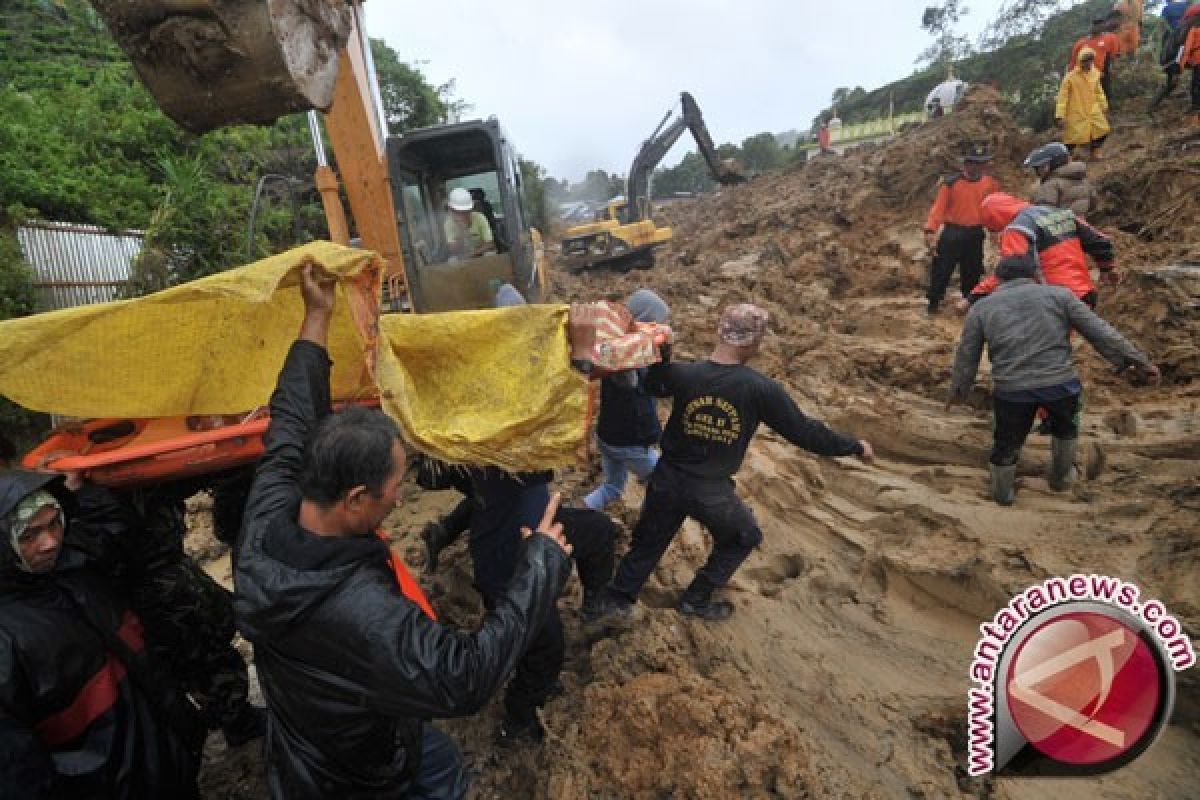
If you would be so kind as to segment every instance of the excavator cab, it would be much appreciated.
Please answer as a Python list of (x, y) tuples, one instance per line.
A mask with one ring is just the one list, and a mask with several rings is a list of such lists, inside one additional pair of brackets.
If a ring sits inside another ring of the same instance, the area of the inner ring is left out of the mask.
[[(423, 312), (492, 307), (496, 282), (511, 283), (532, 303), (541, 299), (542, 275), (540, 237), (528, 227), (517, 156), (499, 123), (494, 118), (415, 130), (387, 141), (387, 156), (412, 308)], [(476, 211), (489, 220), (497, 252), (473, 258), (456, 258), (450, 252), (446, 229), (448, 214), (446, 203), (452, 189), (467, 188), (477, 199)], [(490, 209), (477, 202), (481, 194)]]

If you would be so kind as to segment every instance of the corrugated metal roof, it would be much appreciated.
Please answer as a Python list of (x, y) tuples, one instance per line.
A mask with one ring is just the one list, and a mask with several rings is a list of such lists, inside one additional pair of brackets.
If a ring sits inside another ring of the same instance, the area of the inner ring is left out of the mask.
[(40, 307), (46, 311), (114, 300), (131, 275), (132, 265), (142, 247), (143, 231), (124, 231), (113, 233), (97, 226), (45, 221), (30, 221), (17, 228), (17, 238), (26, 259), (36, 273), (35, 284), (38, 290)]

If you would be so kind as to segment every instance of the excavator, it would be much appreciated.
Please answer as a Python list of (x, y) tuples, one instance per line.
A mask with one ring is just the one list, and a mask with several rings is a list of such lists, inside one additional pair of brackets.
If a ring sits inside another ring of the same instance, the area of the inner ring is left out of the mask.
[(598, 221), (568, 229), (561, 243), (561, 258), (569, 270), (580, 271), (601, 265), (624, 272), (633, 268), (648, 269), (654, 266), (654, 250), (672, 238), (672, 228), (658, 226), (652, 219), (649, 192), (650, 175), (686, 130), (690, 131), (714, 178), (723, 186), (744, 182), (747, 178), (736, 163), (723, 161), (719, 156), (696, 102), (690, 93), (684, 91), (681, 95), (682, 114), (676, 118), (674, 110), (669, 110), (649, 138), (643, 142), (629, 170), (625, 197), (610, 200)]
[[(389, 137), (364, 22), (362, 0), (90, 0), (161, 109), (184, 129), (197, 134), (239, 123), (269, 124), (284, 115), (308, 110), (318, 164), (315, 176), (333, 242), (351, 244), (351, 218), (361, 246), (379, 253), (385, 264), (384, 308), (393, 311), (429, 312), (490, 307), (496, 281), (511, 283), (532, 301), (539, 300), (545, 277), (540, 233), (527, 224), (516, 152), (497, 120), (493, 119), (442, 125)], [(497, 253), (466, 259), (452, 258), (444, 227), (446, 198), (455, 187), (473, 190), (496, 210), (490, 217)], [(320, 123), (314, 110), (324, 112), (324, 123), (342, 182), (326, 158)], [(349, 220), (340, 200), (343, 188), (351, 209)]]

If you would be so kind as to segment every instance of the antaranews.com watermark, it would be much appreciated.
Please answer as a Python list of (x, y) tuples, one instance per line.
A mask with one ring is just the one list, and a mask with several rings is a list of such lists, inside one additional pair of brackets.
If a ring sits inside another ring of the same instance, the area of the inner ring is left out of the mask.
[(968, 694), (968, 773), (976, 777), (1010, 765), (1026, 765), (1039, 759), (1054, 762), (1056, 769), (1037, 774), (1092, 774), (1113, 769), (1141, 755), (1165, 725), (1174, 699), (1174, 674), (1196, 664), (1196, 653), (1180, 622), (1157, 600), (1142, 601), (1139, 587), (1120, 579), (1096, 574), (1050, 578), (1021, 592), (980, 629), (982, 636), (975, 649), (969, 675), (973, 685)]

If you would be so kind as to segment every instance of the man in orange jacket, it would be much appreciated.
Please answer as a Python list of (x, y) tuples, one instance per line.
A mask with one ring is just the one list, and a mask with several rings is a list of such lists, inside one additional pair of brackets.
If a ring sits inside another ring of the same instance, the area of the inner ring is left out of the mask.
[(1076, 68), (1081, 50), (1088, 48), (1094, 52), (1094, 67), (1101, 75), (1101, 85), (1111, 104), (1111, 86), (1113, 65), (1118, 55), (1123, 52), (1121, 43), (1117, 35), (1111, 31), (1108, 20), (1102, 16), (1093, 20), (1089, 35), (1078, 39), (1073, 47), (1067, 68), (1068, 72)]
[(1181, 30), (1184, 34), (1183, 43), (1178, 56), (1178, 62), (1181, 68), (1190, 68), (1192, 73), (1189, 114), (1195, 115), (1194, 121), (1200, 126), (1200, 5), (1193, 5), (1185, 12), (1181, 24)]
[(936, 314), (956, 267), (959, 271), (961, 291), (967, 297), (983, 275), (983, 246), (985, 238), (981, 209), (982, 198), (1000, 190), (999, 184), (992, 176), (984, 174), (984, 165), (992, 159), (983, 146), (976, 144), (969, 147), (964, 157), (961, 172), (944, 177), (924, 226), (925, 243), (934, 254), (927, 295), (929, 316)]
[[(981, 210), (983, 224), (989, 231), (1001, 233), (1001, 258), (1032, 255), (1039, 265), (1045, 283), (1066, 287), (1088, 306), (1094, 308), (1098, 300), (1087, 262), (1088, 255), (1095, 259), (1103, 283), (1114, 286), (1120, 282), (1120, 275), (1115, 266), (1115, 252), (1111, 239), (1082, 220), (1073, 211), (1045, 206), (1036, 206), (1005, 193), (994, 193), (983, 199)], [(981, 280), (968, 299), (973, 302), (990, 293), (1000, 283), (994, 275)]]

